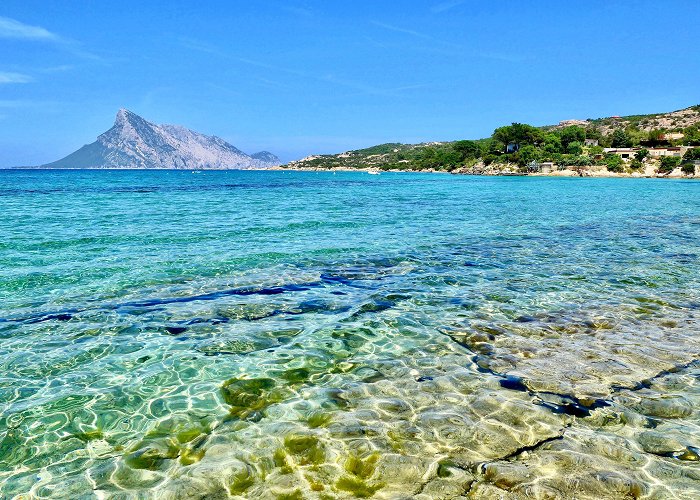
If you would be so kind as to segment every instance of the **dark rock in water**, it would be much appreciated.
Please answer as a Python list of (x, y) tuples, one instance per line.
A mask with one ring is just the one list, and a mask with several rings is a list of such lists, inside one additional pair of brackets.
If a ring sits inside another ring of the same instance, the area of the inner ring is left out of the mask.
[(529, 390), (520, 377), (512, 376), (508, 376), (498, 381), (502, 388), (513, 390), (525, 392)]
[(384, 311), (394, 306), (396, 304), (392, 301), (384, 300), (375, 300), (375, 301), (368, 303), (362, 305), (359, 310), (359, 313), (378, 312)]
[(165, 329), (169, 334), (174, 335), (178, 335), (183, 333), (187, 331), (187, 327), (173, 326), (166, 326)]
[(534, 317), (529, 315), (523, 315), (518, 317), (514, 320), (517, 322), (523, 323), (534, 322), (538, 319)]
[(570, 402), (560, 405), (561, 413), (581, 418), (589, 416), (591, 414), (589, 409), (577, 403)]

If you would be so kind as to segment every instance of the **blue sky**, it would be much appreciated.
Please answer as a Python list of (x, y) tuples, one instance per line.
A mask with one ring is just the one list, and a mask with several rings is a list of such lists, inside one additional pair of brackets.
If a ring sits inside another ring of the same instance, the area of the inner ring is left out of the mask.
[(288, 161), (308, 154), (337, 152), (387, 142), (414, 142), (485, 137), (496, 127), (516, 120), (541, 126), (567, 119), (668, 111), (700, 103), (700, 51), (697, 40), (700, 1), (506, 1), (496, 2), (447, 0), (390, 2), (386, 1), (128, 1), (116, 2), (5, 0), (0, 5), (0, 166), (31, 165), (55, 160), (90, 142), (112, 125), (117, 110), (123, 106), (154, 122), (181, 124), (200, 132), (218, 135), (247, 152), (268, 149)]

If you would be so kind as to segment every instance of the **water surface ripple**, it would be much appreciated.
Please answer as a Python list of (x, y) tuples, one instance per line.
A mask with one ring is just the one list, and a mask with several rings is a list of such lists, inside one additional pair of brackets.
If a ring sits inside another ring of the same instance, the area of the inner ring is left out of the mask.
[(501, 178), (438, 175), (292, 172), (0, 171), (0, 498), (449, 498), (699, 498), (700, 492), (700, 183), (680, 180)]

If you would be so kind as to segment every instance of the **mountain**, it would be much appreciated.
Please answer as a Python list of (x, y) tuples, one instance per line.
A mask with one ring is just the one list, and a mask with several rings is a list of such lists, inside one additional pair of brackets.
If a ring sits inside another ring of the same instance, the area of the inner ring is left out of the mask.
[(156, 169), (238, 169), (267, 168), (279, 165), (280, 161), (274, 154), (264, 151), (249, 155), (218, 137), (204, 135), (180, 126), (154, 124), (125, 109), (120, 109), (117, 114), (114, 126), (99, 136), (95, 142), (84, 146), (64, 158), (41, 166), (43, 168), (133, 168)]

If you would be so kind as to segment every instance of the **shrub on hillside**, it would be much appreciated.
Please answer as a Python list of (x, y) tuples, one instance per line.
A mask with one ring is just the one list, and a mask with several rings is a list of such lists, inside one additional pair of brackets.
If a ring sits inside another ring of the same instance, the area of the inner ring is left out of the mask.
[(683, 156), (683, 160), (686, 161), (700, 160), (700, 148), (691, 148), (693, 149), (688, 149)]
[(624, 171), (623, 165), (623, 161), (621, 157), (612, 153), (605, 158), (605, 163), (608, 171), (620, 173)]
[(679, 157), (665, 156), (661, 158), (659, 167), (657, 169), (657, 173), (667, 174), (671, 173), (680, 163), (682, 159)]
[(695, 175), (695, 167), (694, 163), (690, 162), (686, 162), (681, 165), (681, 171), (686, 175)]
[(646, 158), (648, 157), (649, 153), (648, 149), (643, 148), (641, 149), (635, 153), (635, 159), (641, 162)]

